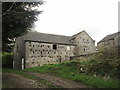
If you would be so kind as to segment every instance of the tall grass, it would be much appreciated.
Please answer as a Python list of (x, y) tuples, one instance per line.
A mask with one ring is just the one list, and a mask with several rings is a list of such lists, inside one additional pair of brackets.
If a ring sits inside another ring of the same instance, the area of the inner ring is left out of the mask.
[(36, 72), (54, 74), (54, 75), (69, 79), (74, 81), (81, 82), (82, 82), (88, 85), (99, 88), (117, 88), (118, 86), (118, 82), (120, 85), (120, 82), (119, 82), (115, 80), (110, 79), (112, 80), (106, 80), (99, 76), (94, 76), (89, 74), (79, 73), (79, 67), (77, 66), (77, 62), (73, 61), (69, 61), (71, 62), (65, 62), (61, 64), (56, 64), (46, 65), (39, 67), (30, 68), (25, 70), (26, 71), (32, 71)]

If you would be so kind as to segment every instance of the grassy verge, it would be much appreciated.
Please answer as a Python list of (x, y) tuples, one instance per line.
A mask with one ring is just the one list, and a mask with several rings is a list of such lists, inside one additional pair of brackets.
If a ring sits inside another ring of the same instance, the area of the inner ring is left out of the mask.
[[(37, 80), (38, 84), (43, 85), (47, 87), (54, 88), (58, 88), (58, 86), (56, 86), (50, 82), (47, 81), (43, 79), (37, 77), (33, 75), (30, 75), (29, 73), (29, 75), (25, 72), (21, 70), (7, 69), (3, 69), (3, 73), (7, 72), (8, 73), (12, 73), (17, 74), (30, 79)], [(3, 88), (8, 88), (12, 85), (7, 85), (3, 83)], [(2, 81), (5, 82), (7, 81)]]
[(30, 68), (25, 70), (26, 71), (31, 71), (38, 72), (47, 73), (62, 77), (68, 79), (79, 82), (85, 83), (87, 85), (92, 86), (98, 88), (118, 88), (118, 82), (120, 85), (120, 82), (116, 81), (118, 80), (111, 80), (113, 79), (107, 80), (106, 80), (99, 76), (95, 76), (87, 74), (79, 73), (78, 66), (77, 68), (76, 62), (65, 62), (61, 64), (56, 64), (46, 65), (39, 67)]

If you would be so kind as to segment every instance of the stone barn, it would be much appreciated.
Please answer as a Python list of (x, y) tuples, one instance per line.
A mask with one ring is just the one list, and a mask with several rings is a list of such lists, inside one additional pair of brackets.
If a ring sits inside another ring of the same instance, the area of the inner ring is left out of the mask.
[(95, 41), (84, 31), (80, 32), (79, 33), (72, 36), (64, 36), (60, 35), (48, 34), (36, 32), (29, 32), (26, 34), (22, 36), (17, 38), (16, 41), (14, 48), (14, 56), (13, 67), (16, 69), (23, 69), (32, 67), (41, 66), (45, 64), (56, 64), (69, 60), (70, 56), (79, 55), (84, 54), (91, 53), (95, 52)]
[(120, 49), (120, 37), (119, 39), (120, 35), (120, 32), (115, 32), (117, 33), (110, 34), (105, 37), (97, 43), (97, 47), (100, 53), (101, 52), (105, 52), (112, 53), (116, 53), (117, 51), (117, 54), (119, 50), (120, 52), (119, 47)]

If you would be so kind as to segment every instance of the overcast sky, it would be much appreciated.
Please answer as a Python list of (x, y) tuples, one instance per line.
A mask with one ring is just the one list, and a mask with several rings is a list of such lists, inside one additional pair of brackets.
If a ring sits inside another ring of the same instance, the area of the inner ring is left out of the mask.
[(118, 31), (118, 1), (120, 1), (120, 0), (43, 0), (47, 2), (45, 4), (40, 6), (39, 9), (44, 11), (43, 13), (39, 15), (39, 19), (36, 23), (35, 21), (35, 27), (34, 29), (39, 32), (46, 33), (63, 35), (70, 36), (84, 30), (96, 41), (96, 43), (106, 36), (106, 35), (114, 33)]

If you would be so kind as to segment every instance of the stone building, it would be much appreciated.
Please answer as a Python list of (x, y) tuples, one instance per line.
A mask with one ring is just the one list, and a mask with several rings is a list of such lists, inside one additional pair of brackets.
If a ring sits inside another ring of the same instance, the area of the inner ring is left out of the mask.
[(102, 40), (97, 43), (98, 52), (99, 51), (103, 51), (101, 52), (106, 51), (114, 53), (117, 51), (118, 51), (118, 47), (120, 46), (120, 41), (119, 36), (120, 38), (120, 32), (118, 32), (108, 35), (102, 39)]
[(35, 32), (30, 32), (25, 35), (22, 36), (17, 38), (16, 41), (14, 49), (14, 68), (17, 69), (23, 69), (31, 67), (40, 66), (44, 65), (45, 64), (54, 64), (61, 63), (61, 62), (69, 60), (70, 56), (78, 55), (83, 54), (91, 53), (95, 52), (95, 41), (84, 31), (82, 31), (75, 35), (71, 36), (66, 36), (50, 34), (47, 34)]

